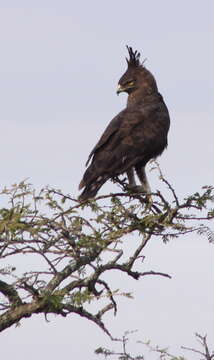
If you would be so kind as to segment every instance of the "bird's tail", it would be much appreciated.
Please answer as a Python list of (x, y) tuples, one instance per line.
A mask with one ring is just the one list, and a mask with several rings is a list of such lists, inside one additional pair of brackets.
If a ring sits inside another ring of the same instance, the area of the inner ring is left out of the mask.
[(102, 176), (99, 176), (89, 183), (86, 183), (83, 178), (79, 186), (79, 190), (80, 189), (84, 188), (83, 192), (80, 195), (78, 199), (82, 202), (87, 200), (92, 199), (95, 197), (101, 186), (105, 183), (108, 178), (108, 176)]

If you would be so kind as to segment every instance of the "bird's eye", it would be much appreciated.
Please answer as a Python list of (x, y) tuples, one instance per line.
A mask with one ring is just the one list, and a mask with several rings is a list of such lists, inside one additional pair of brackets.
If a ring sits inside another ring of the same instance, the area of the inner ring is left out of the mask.
[(129, 81), (128, 80), (126, 84), (129, 86), (133, 86), (134, 85), (134, 81), (132, 80)]

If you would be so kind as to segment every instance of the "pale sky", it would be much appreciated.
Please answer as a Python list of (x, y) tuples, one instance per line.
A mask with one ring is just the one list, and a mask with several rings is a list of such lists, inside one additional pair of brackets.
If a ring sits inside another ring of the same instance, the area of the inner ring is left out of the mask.
[[(205, 184), (213, 184), (213, 135), (214, 131), (213, 118), (214, 59), (213, 42), (214, 24), (213, 20), (214, 4), (212, 0), (199, 1), (195, 0), (129, 1), (123, 0), (103, 2), (99, 1), (14, 0), (0, 1), (0, 117), (2, 133), (0, 145), (1, 149), (1, 187), (27, 178), (38, 188), (49, 184), (77, 196), (77, 187), (84, 170), (84, 165), (88, 155), (108, 123), (126, 105), (126, 95), (116, 96), (117, 83), (126, 68), (126, 43), (141, 52), (143, 58), (147, 58), (146, 65), (156, 77), (159, 89), (164, 97), (171, 115), (171, 125), (168, 148), (159, 160), (163, 171), (181, 197), (199, 190)], [(167, 245), (151, 242), (145, 252), (147, 270), (158, 270), (169, 273), (173, 276), (172, 280), (161, 278), (147, 278), (135, 283), (122, 276), (114, 286), (133, 292), (134, 300), (118, 299), (119, 311), (115, 319), (111, 313), (105, 317), (106, 323), (115, 336), (121, 336), (125, 330), (139, 329), (136, 339), (149, 339), (162, 346), (172, 345), (173, 350), (179, 345), (194, 346), (193, 336), (195, 332), (207, 333), (211, 340), (214, 332), (214, 290), (214, 248), (205, 238), (180, 238)], [(13, 327), (2, 333), (0, 339), (1, 355), (6, 359), (48, 359), (71, 358), (92, 360), (96, 359), (93, 350), (100, 345), (114, 347), (103, 332), (93, 324), (76, 316), (63, 319), (52, 316), (50, 323), (46, 323), (44, 317), (36, 315), (29, 319), (23, 320), (18, 328)], [(148, 177), (154, 191), (159, 185), (152, 172)], [(117, 190), (110, 182), (99, 193)]]

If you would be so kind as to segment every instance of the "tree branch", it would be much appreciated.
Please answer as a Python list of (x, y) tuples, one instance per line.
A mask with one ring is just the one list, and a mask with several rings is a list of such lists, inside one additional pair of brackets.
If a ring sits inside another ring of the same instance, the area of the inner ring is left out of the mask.
[(12, 305), (13, 307), (22, 304), (22, 301), (17, 292), (12, 285), (7, 284), (7, 283), (1, 280), (0, 281), (0, 291), (3, 295), (7, 297), (9, 301)]

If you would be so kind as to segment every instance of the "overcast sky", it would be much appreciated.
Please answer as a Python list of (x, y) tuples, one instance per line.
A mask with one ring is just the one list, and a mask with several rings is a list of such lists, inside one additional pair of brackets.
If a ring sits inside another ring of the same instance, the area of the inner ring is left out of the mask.
[[(38, 188), (49, 184), (77, 196), (77, 189), (88, 154), (111, 119), (126, 105), (126, 95), (116, 96), (117, 82), (125, 70), (126, 43), (141, 52), (143, 58), (147, 58), (146, 65), (155, 76), (160, 90), (170, 111), (171, 123), (168, 149), (160, 159), (161, 168), (180, 196), (191, 194), (205, 184), (213, 184), (213, 134), (214, 130), (213, 119), (213, 67), (214, 61), (213, 40), (214, 24), (213, 20), (214, 4), (212, 0), (196, 1), (173, 0), (128, 1), (124, 0), (94, 1), (14, 0), (0, 1), (0, 64), (1, 186), (8, 185), (26, 178)], [(131, 282), (121, 276), (120, 283), (126, 291), (128, 286), (135, 296), (135, 300), (119, 299), (119, 312), (116, 318), (111, 315), (106, 316), (106, 321), (114, 335), (120, 336), (126, 330), (139, 329), (136, 339), (151, 339), (162, 346), (171, 345), (175, 350), (177, 345), (194, 345), (193, 336), (195, 332), (207, 333), (212, 341), (214, 330), (214, 290), (214, 246), (209, 244), (205, 238), (192, 237), (179, 239), (168, 245), (151, 242), (146, 249), (146, 268), (168, 272), (173, 276), (172, 280), (161, 278), (148, 278), (138, 283)], [(92, 360), (96, 358), (92, 350), (100, 345), (113, 347), (105, 335), (94, 325), (76, 316), (65, 319), (51, 318), (51, 323), (46, 323), (43, 317), (38, 315), (21, 322), (21, 327), (8, 329), (0, 336), (1, 354), (6, 359), (48, 359), (71, 358)], [(153, 190), (159, 185), (152, 172), (149, 177)], [(116, 190), (111, 183), (104, 186), (100, 193)]]

